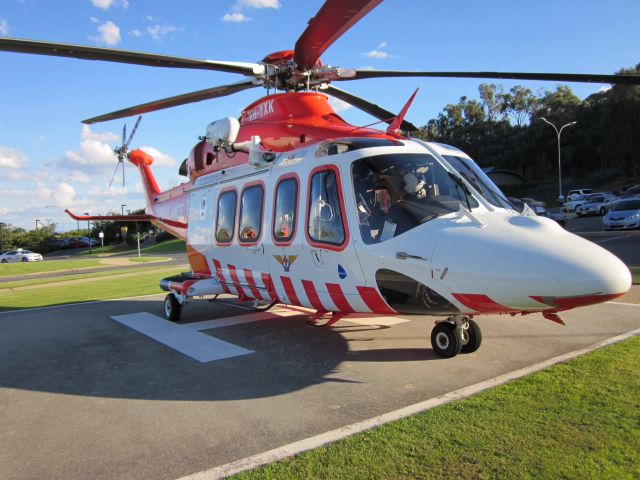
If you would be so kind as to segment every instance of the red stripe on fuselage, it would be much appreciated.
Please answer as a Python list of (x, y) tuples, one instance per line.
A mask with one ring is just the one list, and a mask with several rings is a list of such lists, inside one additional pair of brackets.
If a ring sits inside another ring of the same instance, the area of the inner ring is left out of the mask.
[(396, 314), (396, 312), (388, 306), (384, 300), (380, 295), (376, 289), (372, 287), (366, 287), (358, 286), (357, 289), (361, 297), (368, 307), (373, 313), (388, 314)]
[(281, 302), (274, 287), (271, 277), (268, 273), (262, 273), (261, 275), (262, 281), (269, 296), (272, 301), (277, 302)]
[(327, 283), (326, 285), (328, 292), (338, 311), (348, 313), (353, 313), (354, 309), (350, 305), (347, 300), (339, 284)]
[(218, 280), (221, 284), (224, 292), (228, 294), (232, 294), (229, 288), (226, 283), (226, 280), (223, 275), (221, 265), (219, 261), (214, 259), (213, 260), (214, 265), (216, 272), (216, 276)]
[(319, 297), (315, 287), (312, 281), (306, 280), (302, 280), (302, 284), (304, 288), (306, 294), (311, 306), (317, 310), (325, 311), (327, 310), (322, 303)]
[(571, 297), (554, 297), (532, 296), (530, 298), (547, 305), (557, 307), (557, 311), (563, 311), (579, 307), (605, 302), (622, 296), (625, 293), (619, 293), (615, 294), (600, 294)]
[(482, 294), (468, 294), (452, 293), (453, 296), (461, 303), (475, 312), (484, 313), (504, 313), (518, 311), (519, 310), (497, 303), (487, 296)]
[(281, 276), (281, 280), (286, 294), (289, 300), (292, 304), (302, 306), (302, 305), (295, 291), (295, 289), (290, 278), (289, 277)]
[(243, 289), (240, 285), (240, 283), (235, 266), (231, 265), (227, 265), (231, 279), (233, 283), (238, 295), (241, 299), (245, 299), (246, 295)]
[(247, 269), (243, 269), (244, 274), (245, 278), (254, 297), (254, 299), (260, 300), (264, 299), (263, 298), (260, 292), (257, 287), (251, 270)]

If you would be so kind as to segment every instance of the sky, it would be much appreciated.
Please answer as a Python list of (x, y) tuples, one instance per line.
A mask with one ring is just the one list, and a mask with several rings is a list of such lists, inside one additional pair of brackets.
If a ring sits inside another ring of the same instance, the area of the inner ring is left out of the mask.
[[(79, 213), (101, 214), (144, 208), (140, 181), (132, 165), (128, 164), (125, 188), (119, 171), (111, 188), (107, 188), (117, 161), (111, 149), (118, 144), (125, 121), (130, 131), (136, 118), (127, 118), (83, 127), (80, 120), (136, 104), (242, 80), (241, 76), (228, 73), (180, 69), (168, 69), (0, 52), (0, 221), (28, 229), (35, 228), (36, 221), (56, 223), (59, 231), (73, 229), (77, 223), (62, 213), (65, 207)], [(610, 74), (640, 62), (639, 0), (540, 0), (536, 2), (457, 0), (385, 0), (333, 44), (322, 56), (323, 63), (344, 68), (365, 68), (385, 70), (518, 71)], [(323, 2), (316, 0), (186, 0), (177, 3), (146, 0), (0, 0), (0, 36), (88, 45), (213, 60), (256, 62), (275, 51), (290, 49)], [(177, 174), (178, 167), (211, 121), (228, 116), (236, 116), (265, 91), (255, 88), (235, 95), (146, 114), (131, 144), (155, 156), (154, 172), (162, 189), (177, 185), (185, 179)], [(369, 79), (335, 84), (391, 111), (399, 111), (417, 86), (421, 89), (406, 119), (419, 126), (436, 117), (445, 105), (458, 102), (461, 97), (476, 98), (481, 80), (413, 79)], [(369, 124), (377, 120), (341, 102), (332, 103), (342, 118), (355, 125)], [(506, 90), (519, 83), (536, 92), (557, 87), (551, 82), (499, 81)], [(581, 99), (608, 86), (598, 84), (568, 84)]]

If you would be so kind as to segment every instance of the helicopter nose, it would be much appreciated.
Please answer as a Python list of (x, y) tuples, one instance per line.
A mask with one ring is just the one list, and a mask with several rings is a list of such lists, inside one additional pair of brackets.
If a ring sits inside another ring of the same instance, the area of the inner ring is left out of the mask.
[(631, 287), (631, 274), (625, 264), (608, 251), (593, 243), (564, 230), (555, 221), (541, 217), (507, 216), (496, 218), (495, 214), (481, 227), (467, 225), (448, 229), (433, 255), (433, 267), (443, 270), (447, 267), (448, 274), (443, 280), (454, 297), (465, 306), (475, 311), (488, 313), (550, 309), (557, 311), (603, 302), (623, 295)]

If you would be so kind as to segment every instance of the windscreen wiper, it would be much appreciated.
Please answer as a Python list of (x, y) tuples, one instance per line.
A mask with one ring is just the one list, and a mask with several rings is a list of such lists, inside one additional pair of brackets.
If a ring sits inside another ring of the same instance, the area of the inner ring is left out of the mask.
[(449, 172), (447, 172), (449, 176), (455, 183), (461, 187), (465, 196), (465, 198), (468, 210), (471, 211), (471, 207), (469, 199), (469, 197), (471, 193), (466, 185), (461, 179), (461, 178), (448, 171)]

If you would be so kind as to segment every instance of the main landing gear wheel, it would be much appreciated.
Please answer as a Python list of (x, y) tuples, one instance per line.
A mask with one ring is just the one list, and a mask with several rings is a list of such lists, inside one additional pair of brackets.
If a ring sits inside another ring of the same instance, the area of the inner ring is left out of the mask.
[(439, 356), (445, 358), (452, 358), (461, 352), (462, 346), (462, 340), (458, 334), (456, 325), (447, 321), (444, 321), (436, 324), (431, 333), (431, 342), (434, 352)]
[(463, 345), (461, 349), (461, 353), (471, 353), (476, 351), (480, 346), (482, 342), (482, 334), (479, 325), (473, 319), (468, 319), (466, 327), (463, 327)]
[(170, 293), (165, 296), (164, 302), (164, 309), (165, 317), (169, 320), (173, 322), (179, 321), (181, 313), (182, 306), (174, 294)]

